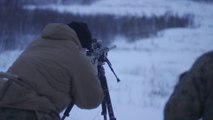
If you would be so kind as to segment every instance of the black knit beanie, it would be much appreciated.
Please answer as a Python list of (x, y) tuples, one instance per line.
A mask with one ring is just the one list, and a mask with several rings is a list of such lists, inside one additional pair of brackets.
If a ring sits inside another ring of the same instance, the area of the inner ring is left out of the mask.
[(92, 39), (91, 33), (86, 23), (82, 22), (72, 21), (74, 22), (72, 22), (67, 25), (70, 27), (76, 32), (79, 39), (83, 48), (91, 49)]

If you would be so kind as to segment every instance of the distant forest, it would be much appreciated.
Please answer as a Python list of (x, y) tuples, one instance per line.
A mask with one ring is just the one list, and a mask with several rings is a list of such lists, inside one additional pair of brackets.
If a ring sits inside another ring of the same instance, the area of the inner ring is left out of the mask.
[(93, 3), (99, 0), (1, 0), (0, 3), (0, 4), (5, 5), (15, 6), (30, 5), (38, 5), (53, 4), (77, 4), (88, 5)]
[[(19, 43), (29, 42), (29, 36), (37, 36), (41, 33), (42, 29), (46, 24), (54, 22), (67, 23), (74, 21), (82, 21), (87, 23), (94, 37), (95, 38), (103, 40), (106, 44), (110, 43), (117, 35), (123, 36), (127, 38), (131, 42), (140, 39), (156, 35), (158, 31), (170, 28), (185, 27), (193, 27), (193, 15), (188, 15), (180, 16), (169, 11), (161, 16), (156, 16), (154, 15), (150, 17), (144, 16), (143, 15), (139, 16), (118, 16), (106, 14), (98, 15), (84, 15), (68, 13), (61, 13), (56, 11), (36, 9), (37, 10), (29, 10), (23, 9), (21, 1), (25, 1), (26, 0), (21, 0), (17, 3), (13, 2), (10, 3), (11, 0), (5, 0), (8, 2), (6, 3), (1, 2), (0, 11), (0, 27), (1, 25), (0, 34), (0, 49), (2, 45), (6, 49), (12, 49), (16, 48)], [(53, 0), (51, 1), (57, 1)]]

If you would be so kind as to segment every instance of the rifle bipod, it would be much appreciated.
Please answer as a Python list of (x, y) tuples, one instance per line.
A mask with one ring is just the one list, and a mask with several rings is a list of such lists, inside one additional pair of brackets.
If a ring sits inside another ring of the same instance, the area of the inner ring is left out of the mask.
[[(115, 116), (114, 115), (113, 109), (110, 96), (108, 89), (107, 81), (105, 75), (105, 71), (103, 65), (104, 64), (100, 64), (99, 66), (98, 64), (98, 76), (104, 93), (104, 99), (102, 103), (102, 111), (101, 115), (102, 114), (104, 118), (104, 120), (107, 120), (107, 113), (108, 111), (109, 119), (112, 120), (116, 120)], [(118, 82), (120, 81), (118, 77), (116, 75), (114, 71), (111, 66), (111, 64), (107, 58), (103, 59), (105, 60), (113, 73), (117, 79), (117, 83)]]

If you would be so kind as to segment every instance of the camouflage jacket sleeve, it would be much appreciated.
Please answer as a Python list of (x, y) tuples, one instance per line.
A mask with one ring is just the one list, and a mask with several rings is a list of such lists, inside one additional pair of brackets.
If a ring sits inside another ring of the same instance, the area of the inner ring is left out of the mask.
[(181, 75), (178, 84), (176, 85), (174, 90), (167, 103), (166, 104), (164, 111), (164, 120), (198, 120), (199, 118), (203, 118), (203, 120), (212, 120), (213, 118), (213, 101), (212, 103), (213, 97), (213, 52), (210, 52), (203, 55), (199, 58), (196, 61), (190, 70)]

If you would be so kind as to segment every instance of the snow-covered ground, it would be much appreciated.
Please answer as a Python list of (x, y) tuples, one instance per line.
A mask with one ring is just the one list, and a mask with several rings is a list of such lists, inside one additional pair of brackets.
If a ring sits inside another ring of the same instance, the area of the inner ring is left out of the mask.
[[(213, 49), (213, 12), (213, 4), (198, 3), (186, 0), (106, 0), (102, 0), (90, 6), (80, 6), (76, 5), (70, 6), (56, 6), (52, 5), (48, 6), (40, 6), (46, 9), (48, 8), (75, 13), (84, 14), (103, 14), (126, 15), (145, 15), (149, 16), (154, 15), (161, 15), (169, 11), (172, 13), (183, 15), (188, 14), (194, 14), (195, 28), (179, 28), (162, 31), (156, 37), (139, 40), (133, 43), (129, 43), (125, 42), (125, 38), (118, 36), (113, 44), (117, 45), (117, 48), (110, 51), (108, 56), (116, 73), (121, 80), (118, 84), (114, 76), (107, 66), (105, 66), (106, 70), (106, 74), (109, 86), (110, 93), (115, 114), (117, 120), (140, 120), (144, 119), (149, 120), (163, 120), (163, 108), (177, 81), (179, 74), (189, 69), (197, 57), (206, 52)], [(102, 120), (101, 111), (101, 107), (91, 110), (82, 110), (76, 107), (75, 106), (71, 112), (71, 116), (65, 119), (70, 120)], [(0, 70), (6, 70), (20, 53), (20, 51), (12, 51), (0, 54)]]

